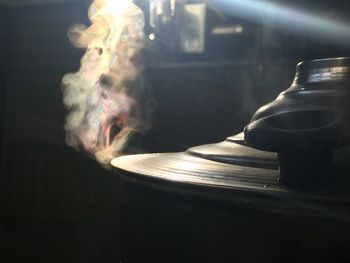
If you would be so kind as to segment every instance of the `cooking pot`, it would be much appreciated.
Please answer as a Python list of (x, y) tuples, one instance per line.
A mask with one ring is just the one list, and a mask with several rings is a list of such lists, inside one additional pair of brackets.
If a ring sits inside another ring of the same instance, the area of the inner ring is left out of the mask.
[[(112, 164), (123, 182), (122, 217), (122, 262), (346, 262), (350, 262), (350, 179), (348, 175), (350, 166), (346, 160), (349, 135), (347, 124), (349, 94), (347, 85), (350, 72), (348, 58), (340, 58), (305, 62), (298, 65), (296, 77), (290, 89), (280, 94), (275, 101), (259, 109), (242, 133), (227, 138), (224, 142), (194, 147), (182, 153), (143, 154), (120, 157), (113, 160)], [(334, 148), (343, 147), (333, 156)]]

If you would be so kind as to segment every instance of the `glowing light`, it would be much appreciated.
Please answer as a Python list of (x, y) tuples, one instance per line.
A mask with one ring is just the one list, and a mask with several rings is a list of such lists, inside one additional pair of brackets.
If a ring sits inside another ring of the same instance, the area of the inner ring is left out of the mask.
[(175, 164), (177, 169), (181, 169), (186, 171), (190, 171), (194, 170), (200, 166), (200, 165), (194, 162), (178, 162)]
[(343, 22), (329, 19), (326, 17), (319, 16), (312, 14), (303, 11), (280, 5), (268, 1), (256, 0), (219, 0), (214, 3), (220, 7), (221, 7), (222, 11), (237, 17), (241, 17), (248, 18), (252, 20), (258, 20), (262, 17), (269, 17), (278, 20), (279, 27), (292, 31), (311, 35), (320, 38), (344, 43), (349, 45), (350, 39), (350, 25)]
[(148, 38), (151, 40), (155, 40), (155, 35), (156, 34), (152, 33), (150, 34), (149, 34)]
[(224, 26), (216, 27), (212, 29), (211, 34), (216, 35), (224, 35), (235, 34), (239, 34), (243, 32), (243, 26), (241, 25), (235, 25), (231, 26)]

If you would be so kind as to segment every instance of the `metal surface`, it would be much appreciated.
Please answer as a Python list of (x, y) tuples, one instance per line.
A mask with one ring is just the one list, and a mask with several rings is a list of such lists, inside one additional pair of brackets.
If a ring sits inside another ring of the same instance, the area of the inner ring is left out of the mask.
[[(350, 201), (348, 167), (335, 167), (338, 176), (337, 183), (316, 191), (304, 191), (288, 188), (278, 181), (279, 171), (275, 169), (267, 169), (243, 166), (237, 163), (244, 163), (248, 157), (239, 150), (250, 148), (242, 145), (242, 135), (234, 136), (222, 143), (197, 147), (183, 153), (149, 154), (126, 156), (115, 159), (112, 163), (121, 177), (123, 184), (122, 244), (121, 251), (123, 262), (218, 262), (322, 262), (345, 262), (349, 257), (350, 245)], [(264, 154), (272, 160), (276, 160), (269, 153), (261, 152), (260, 159)], [(211, 151), (222, 156), (216, 160), (212, 160), (214, 155)], [(235, 151), (228, 150), (231, 146)], [(255, 149), (249, 149), (255, 154)]]
[(149, 64), (152, 69), (182, 69), (205, 68), (215, 68), (236, 67), (240, 68), (245, 67), (259, 67), (268, 65), (272, 67), (280, 67), (281, 64), (286, 65), (295, 65), (295, 61), (277, 60), (269, 60), (268, 62), (264, 61), (244, 60), (228, 60), (212, 61), (190, 62), (192, 61), (184, 62), (161, 62)]
[[(260, 208), (276, 209), (283, 213), (287, 212), (284, 205), (289, 202), (293, 203), (294, 211), (298, 211), (302, 214), (311, 207), (315, 206), (314, 202), (325, 203), (341, 207), (339, 211), (329, 214), (336, 217), (343, 212), (344, 207), (350, 206), (350, 194), (346, 186), (350, 183), (350, 179), (346, 175), (346, 168), (340, 166), (332, 168), (337, 175), (337, 179), (333, 184), (326, 187), (306, 191), (301, 189), (292, 188), (280, 182), (280, 174), (275, 154), (259, 151), (232, 141), (243, 143), (240, 135), (230, 137), (230, 141), (209, 145), (194, 147), (183, 153), (143, 154), (120, 157), (113, 160), (112, 164), (122, 176), (123, 180), (138, 184), (145, 184), (151, 188), (169, 189), (178, 193), (182, 192), (187, 187), (193, 195), (232, 201), (241, 202), (249, 196), (254, 196), (251, 204), (259, 204)], [(312, 210), (317, 213), (329, 209), (326, 204), (323, 208)], [(237, 199), (231, 197), (240, 192), (246, 197)], [(271, 204), (271, 198), (277, 198)], [(211, 195), (207, 196), (209, 188)], [(261, 202), (266, 203), (261, 206)]]
[(255, 168), (262, 168), (267, 169), (278, 170), (278, 164), (277, 155), (274, 153), (266, 152), (254, 149), (246, 146), (244, 141), (240, 141), (235, 137), (233, 136), (220, 143), (204, 145), (191, 148), (186, 152), (192, 155), (210, 160), (219, 162), (244, 166)]
[[(347, 159), (349, 148), (337, 149), (334, 165), (332, 149), (347, 142), (347, 123), (349, 94), (348, 87), (349, 59), (336, 59), (299, 64), (295, 81), (290, 89), (281, 94), (275, 101), (259, 110), (245, 130), (245, 136), (248, 142), (259, 150), (247, 146), (242, 133), (227, 138), (224, 142), (193, 147), (182, 153), (148, 154), (119, 157), (111, 162), (123, 181), (122, 262), (174, 262), (308, 262), (347, 262), (350, 257), (350, 178), (348, 174), (350, 167)], [(323, 174), (328, 178), (331, 173), (333, 181), (319, 186)], [(278, 154), (262, 150), (283, 150)], [(275, 119), (265, 125), (266, 121), (271, 116)], [(275, 123), (278, 128), (269, 128)], [(318, 187), (300, 187), (305, 185)]]
[(350, 138), (350, 126), (348, 122), (350, 115), (350, 58), (333, 58), (299, 63), (294, 81), (291, 87), (279, 95), (276, 100), (260, 108), (254, 115), (251, 121), (244, 129), (246, 143), (254, 148), (278, 153), (281, 170), (281, 179), (286, 184), (301, 187), (312, 187), (323, 184), (328, 184), (332, 179), (332, 150), (349, 142)]
[[(285, 203), (296, 199), (303, 201), (299, 211), (304, 211), (303, 206), (311, 200), (316, 200), (345, 208), (350, 205), (350, 195), (348, 189), (350, 179), (346, 176), (349, 166), (342, 164), (333, 165), (333, 159), (332, 148), (347, 143), (349, 131), (347, 126), (346, 117), (350, 115), (347, 105), (350, 97), (348, 86), (350, 82), (349, 70), (350, 58), (338, 58), (299, 63), (297, 73), (293, 85), (273, 102), (261, 108), (253, 117), (251, 123), (245, 128), (245, 140), (259, 150), (247, 146), (241, 133), (227, 138), (224, 142), (194, 147), (182, 153), (152, 154), (129, 156), (118, 158), (112, 161), (112, 165), (123, 175), (124, 180), (155, 185), (165, 188), (171, 185), (172, 189), (180, 192), (185, 186), (196, 190), (194, 195), (201, 195), (209, 189), (214, 189), (215, 196), (222, 196), (221, 200), (228, 199), (227, 190), (230, 194), (240, 192), (259, 194), (263, 196), (273, 196)], [(325, 72), (331, 72), (329, 80), (325, 81)], [(275, 150), (278, 154), (279, 162), (276, 153), (267, 152), (261, 150)], [(339, 211), (331, 214), (337, 218)], [(286, 211), (282, 204), (279, 210)], [(326, 206), (316, 211), (327, 210)], [(300, 205), (293, 205), (295, 210)], [(266, 124), (269, 117), (272, 121)], [(257, 199), (254, 203), (261, 203)], [(277, 127), (271, 126), (275, 123)]]
[(242, 188), (256, 190), (261, 190), (265, 191), (267, 189), (277, 191), (284, 190), (277, 183), (279, 174), (276, 170), (248, 167), (223, 163), (211, 161), (206, 159), (193, 156), (187, 153), (168, 153), (166, 154), (153, 154), (126, 156), (113, 160), (111, 164), (119, 170), (126, 171), (144, 176), (145, 180), (150, 179), (156, 179), (165, 182), (170, 181), (193, 185), (220, 188)]

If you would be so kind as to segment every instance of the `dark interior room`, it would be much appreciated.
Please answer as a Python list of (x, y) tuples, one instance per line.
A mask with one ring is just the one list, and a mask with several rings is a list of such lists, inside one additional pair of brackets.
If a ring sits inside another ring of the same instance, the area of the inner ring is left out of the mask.
[(0, 0), (0, 262), (73, 263), (147, 262), (350, 262), (350, 108), (350, 2), (344, 0), (95, 0)]

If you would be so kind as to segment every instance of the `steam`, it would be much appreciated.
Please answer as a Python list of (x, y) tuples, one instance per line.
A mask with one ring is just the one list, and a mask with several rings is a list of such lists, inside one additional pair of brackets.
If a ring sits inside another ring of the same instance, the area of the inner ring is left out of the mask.
[(142, 47), (144, 37), (143, 33), (144, 19), (142, 11), (130, 0), (95, 0), (89, 8), (89, 18), (91, 22), (91, 26), (87, 28), (82, 25), (76, 25), (69, 31), (69, 38), (76, 47), (83, 48), (87, 50), (81, 61), (81, 66), (78, 72), (64, 75), (63, 82), (64, 103), (68, 110), (65, 126), (67, 144), (76, 148), (83, 148), (103, 165), (108, 166), (111, 160), (122, 152), (130, 136), (135, 130), (139, 130), (144, 124), (140, 117), (140, 106), (136, 101), (142, 87), (142, 80), (140, 73), (142, 66), (139, 56), (139, 52)]

